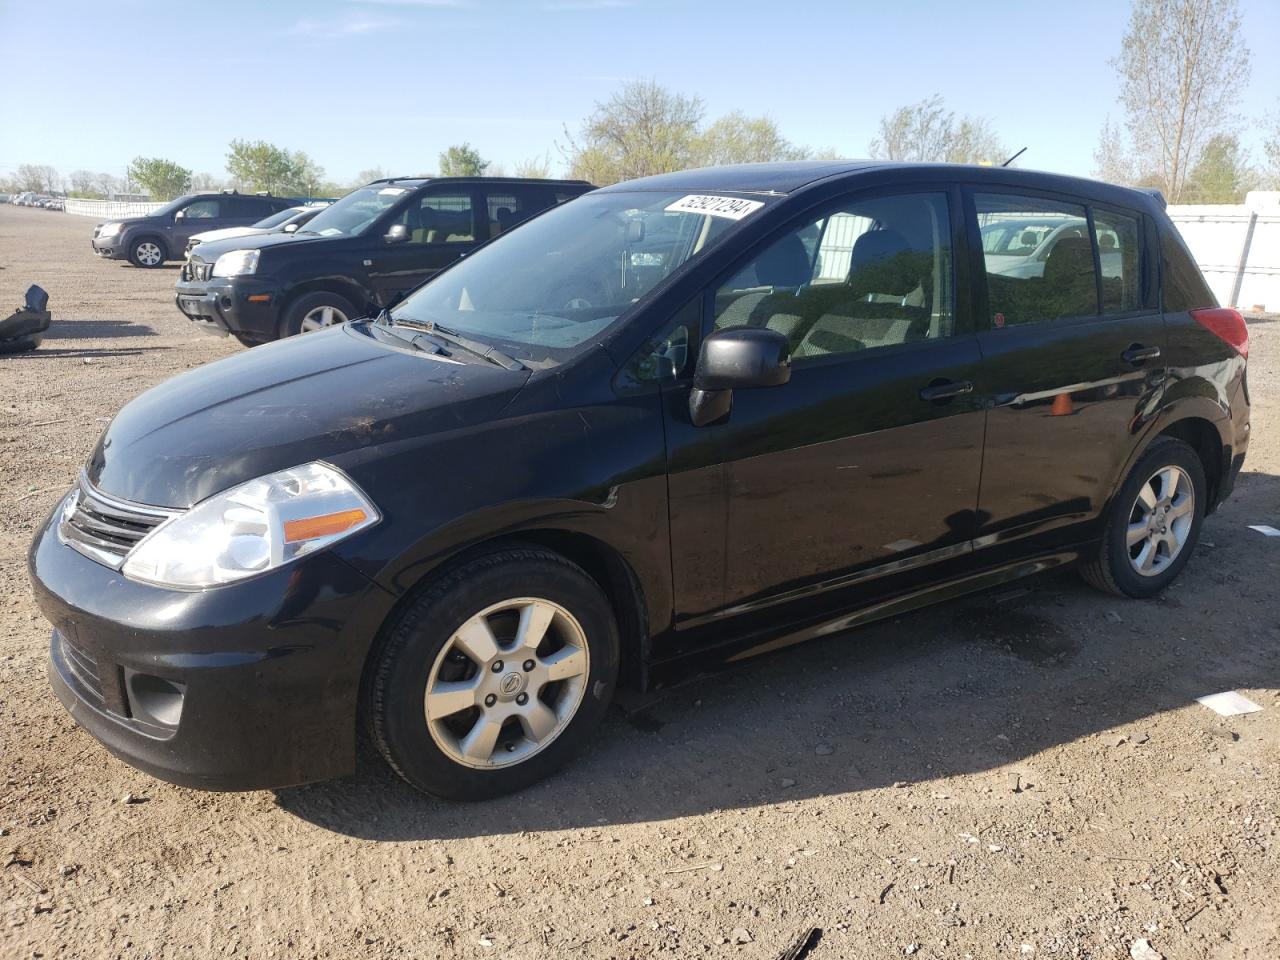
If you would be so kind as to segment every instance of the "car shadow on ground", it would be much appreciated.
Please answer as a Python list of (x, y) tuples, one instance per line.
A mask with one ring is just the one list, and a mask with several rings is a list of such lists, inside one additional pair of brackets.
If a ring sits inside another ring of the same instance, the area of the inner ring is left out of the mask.
[(111, 320), (64, 320), (55, 317), (49, 328), (44, 334), (45, 340), (76, 339), (99, 339), (156, 336), (156, 331), (151, 327), (129, 321)]
[[(302, 819), (344, 835), (382, 840), (448, 839), (526, 831), (551, 831), (660, 820), (917, 783), (958, 775), (988, 775), (971, 786), (975, 794), (994, 781), (1003, 790), (1014, 772), (1035, 789), (1038, 753), (1132, 722), (1149, 720), (1153, 749), (1158, 749), (1160, 714), (1187, 706), (1199, 696), (1231, 689), (1280, 687), (1280, 626), (1253, 612), (1270, 609), (1272, 586), (1252, 574), (1275, 563), (1280, 541), (1247, 529), (1247, 524), (1280, 522), (1280, 477), (1245, 475), (1231, 503), (1206, 522), (1198, 550), (1176, 585), (1155, 600), (1133, 601), (1096, 593), (1069, 571), (1050, 574), (762, 657), (668, 692), (637, 715), (614, 709), (583, 755), (558, 775), (521, 793), (485, 803), (452, 804), (425, 798), (396, 778), (367, 746), (354, 777), (276, 792), (277, 804)], [(1218, 719), (1205, 708), (1205, 728)]]
[(102, 348), (47, 348), (43, 345), (37, 349), (5, 356), (4, 360), (37, 360), (41, 358), (82, 358), (88, 361), (105, 358), (135, 356), (151, 352), (172, 350), (171, 346), (158, 346), (110, 349)]

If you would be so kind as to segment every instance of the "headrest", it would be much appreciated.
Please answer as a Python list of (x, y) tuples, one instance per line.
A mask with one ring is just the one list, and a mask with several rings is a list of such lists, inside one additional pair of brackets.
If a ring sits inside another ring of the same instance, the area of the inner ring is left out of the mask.
[(1052, 280), (1077, 279), (1086, 274), (1091, 275), (1093, 271), (1093, 256), (1090, 242), (1087, 238), (1064, 236), (1058, 240), (1052, 249), (1045, 263), (1043, 276), (1046, 281)]
[(800, 238), (794, 234), (790, 234), (767, 249), (755, 262), (756, 285), (778, 287), (799, 287), (810, 281), (812, 272), (808, 255)]
[(850, 279), (860, 270), (910, 250), (910, 245), (904, 236), (895, 230), (887, 229), (877, 229), (865, 233), (858, 237), (853, 246), (850, 261)]

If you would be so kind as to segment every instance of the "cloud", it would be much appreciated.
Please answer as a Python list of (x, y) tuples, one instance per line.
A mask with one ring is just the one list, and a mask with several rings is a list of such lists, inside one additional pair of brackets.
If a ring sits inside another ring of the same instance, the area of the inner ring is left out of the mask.
[(541, 5), (543, 9), (550, 11), (587, 11), (596, 10), (619, 9), (635, 6), (635, 0), (548, 0)]
[(322, 38), (363, 35), (389, 30), (398, 26), (400, 21), (387, 18), (357, 16), (331, 19), (319, 19), (305, 18), (298, 21), (288, 30), (290, 34), (318, 39)]

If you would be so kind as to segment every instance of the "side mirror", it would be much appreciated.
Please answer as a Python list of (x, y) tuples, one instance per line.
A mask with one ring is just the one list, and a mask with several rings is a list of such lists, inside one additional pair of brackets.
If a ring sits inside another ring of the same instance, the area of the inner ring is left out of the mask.
[(182, 220), (186, 218), (186, 213), (185, 209), (181, 209), (174, 213), (174, 220), (177, 221)]
[(408, 227), (404, 224), (393, 224), (389, 228), (384, 236), (384, 241), (389, 244), (401, 243), (410, 240), (410, 233)]
[(283, 232), (288, 233), (295, 233), (298, 229), (298, 224), (294, 223), (290, 223), (283, 228)]
[(694, 426), (701, 426), (720, 420), (730, 412), (733, 389), (786, 385), (791, 375), (789, 339), (780, 332), (763, 328), (744, 327), (725, 329), (712, 334), (704, 340), (695, 372), (693, 388), (690, 395), (690, 415)]

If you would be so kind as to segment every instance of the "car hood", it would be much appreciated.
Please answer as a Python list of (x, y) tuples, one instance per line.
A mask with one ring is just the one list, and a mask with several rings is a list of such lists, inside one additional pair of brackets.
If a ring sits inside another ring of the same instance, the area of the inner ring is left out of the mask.
[(336, 237), (325, 237), (299, 233), (271, 232), (256, 235), (229, 239), (215, 239), (201, 244), (193, 254), (208, 262), (216, 260), (217, 256), (236, 250), (255, 249), (260, 250), (283, 244), (304, 244), (323, 243), (349, 238), (344, 236)]
[(218, 229), (195, 234), (190, 239), (194, 242), (210, 242), (233, 238), (259, 235), (268, 231), (262, 228), (245, 226), (243, 227), (231, 227)]
[(510, 371), (485, 362), (466, 362), (384, 344), (370, 333), (368, 325), (356, 324), (300, 336), (254, 349), (174, 377), (134, 399), (121, 410), (99, 440), (86, 469), (90, 481), (108, 495), (149, 505), (184, 508), (248, 479), (313, 460), (327, 460), (340, 466), (344, 454), (357, 453), (365, 466), (378, 458), (368, 456), (370, 447), (420, 441), (430, 434), (467, 427), (499, 414), (528, 379), (528, 371)]

